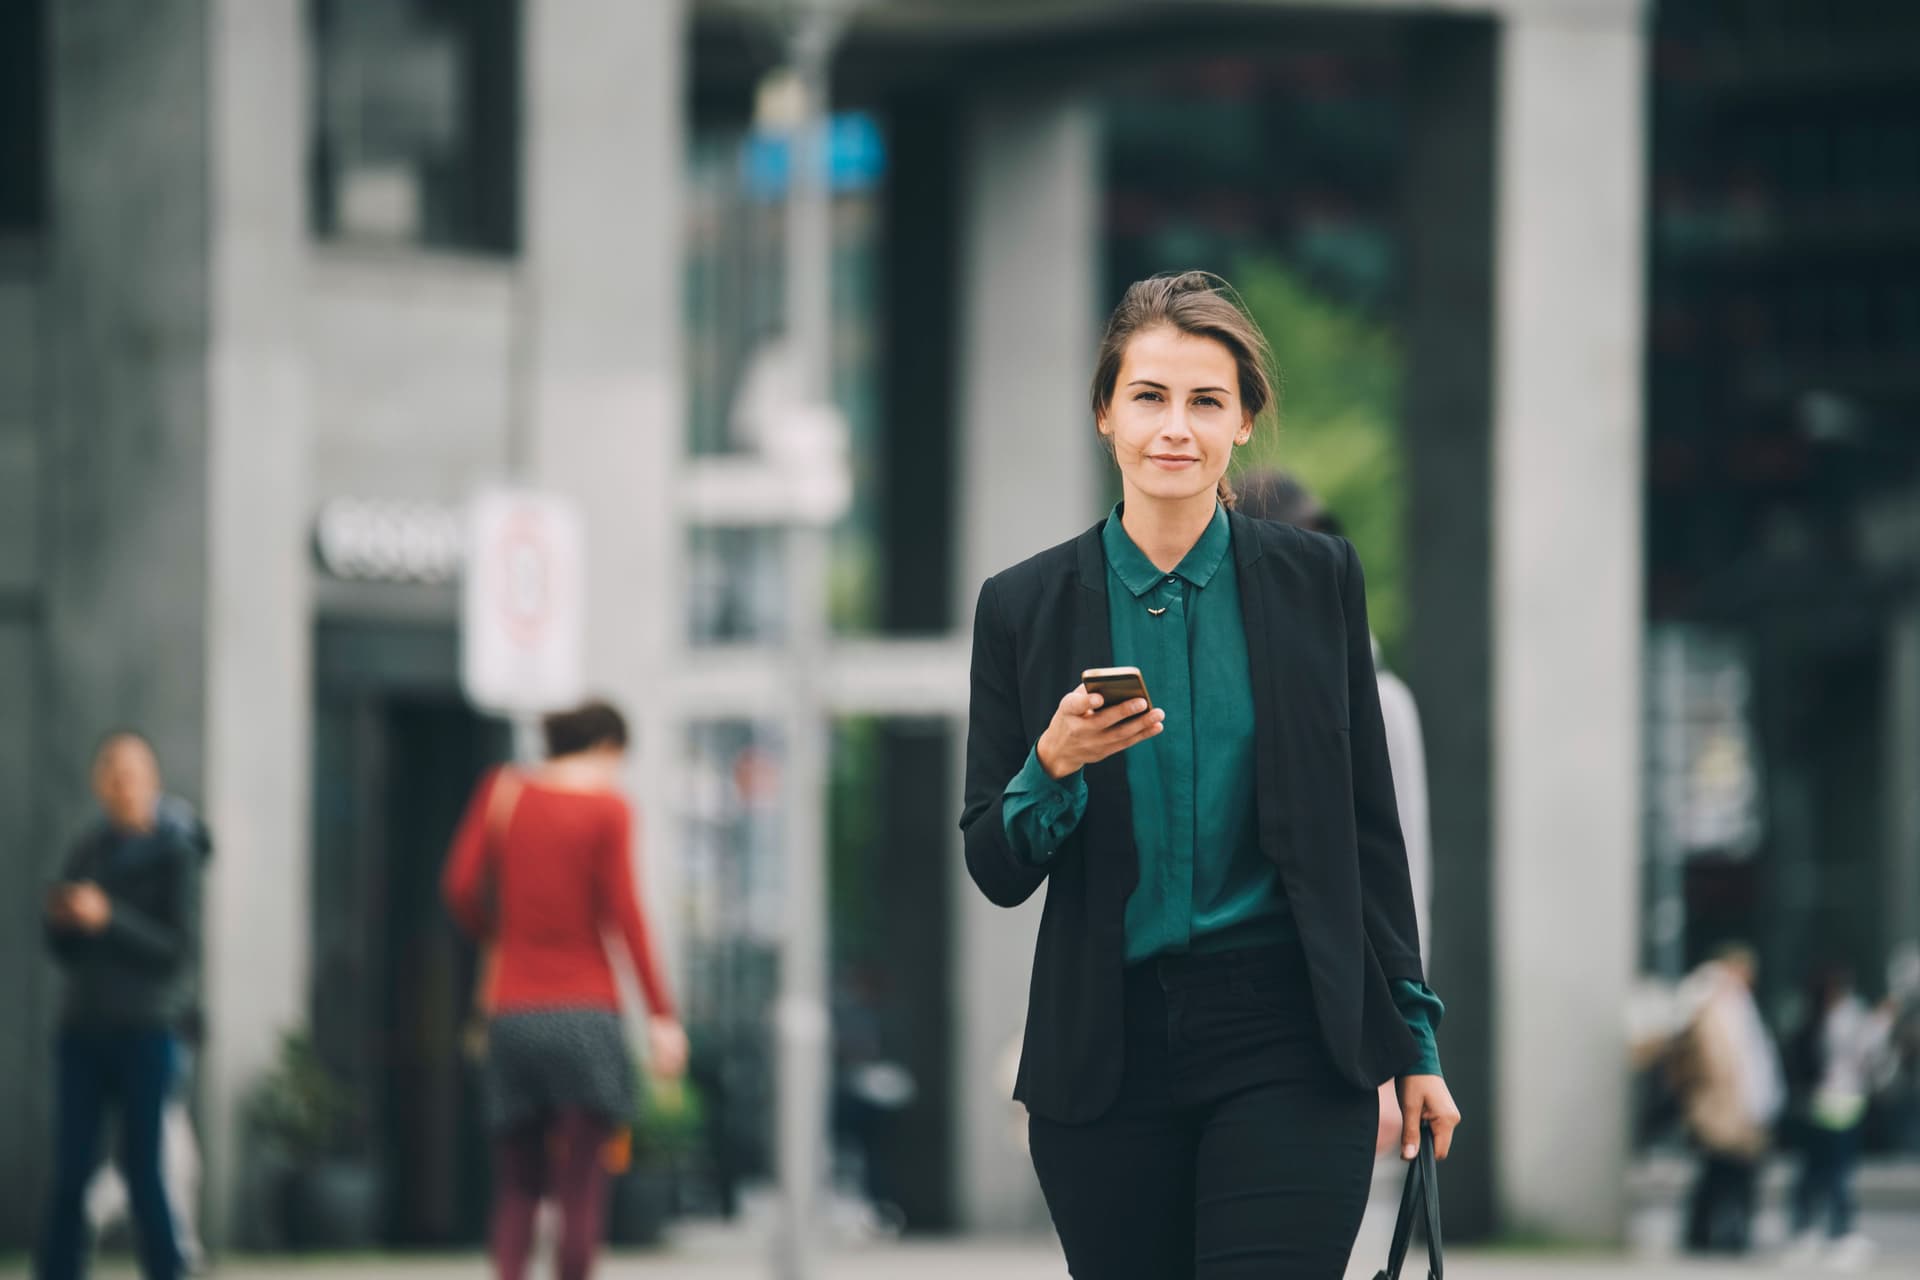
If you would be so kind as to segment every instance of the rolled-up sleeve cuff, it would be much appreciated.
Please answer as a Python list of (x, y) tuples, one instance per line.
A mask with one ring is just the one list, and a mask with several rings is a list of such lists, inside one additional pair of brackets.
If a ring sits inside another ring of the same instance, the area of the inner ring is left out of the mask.
[(1445, 1013), (1445, 1006), (1436, 993), (1424, 984), (1402, 979), (1392, 983), (1394, 1001), (1419, 1050), (1419, 1060), (1409, 1074), (1443, 1076), (1437, 1046), (1436, 1030)]
[(1037, 758), (1037, 743), (1020, 771), (1007, 786), (1003, 798), (1003, 821), (1009, 843), (1018, 856), (1035, 865), (1047, 862), (1061, 843), (1078, 826), (1087, 805), (1087, 789), (1083, 774), (1079, 770), (1061, 780), (1050, 776)]

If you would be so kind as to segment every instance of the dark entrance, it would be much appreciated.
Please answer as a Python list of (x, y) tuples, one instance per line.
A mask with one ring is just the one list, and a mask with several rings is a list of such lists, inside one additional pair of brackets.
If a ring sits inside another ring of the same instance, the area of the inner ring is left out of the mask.
[(448, 627), (323, 622), (316, 649), (313, 1027), (317, 1048), (355, 1098), (354, 1154), (378, 1173), (383, 1195), (381, 1243), (399, 1247), (471, 1244), (483, 1238), (487, 1195), (487, 1159), (472, 1071), (461, 1055), (459, 1035), (472, 988), (474, 957), (439, 903), (438, 880), (448, 842), (477, 775), (509, 752), (507, 727), (472, 713), (456, 690), (455, 637)]

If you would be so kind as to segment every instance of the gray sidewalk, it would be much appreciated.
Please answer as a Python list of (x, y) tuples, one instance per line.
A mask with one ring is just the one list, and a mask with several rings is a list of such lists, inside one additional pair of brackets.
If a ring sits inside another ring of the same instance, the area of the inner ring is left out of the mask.
[[(1068, 1280), (1051, 1241), (910, 1243), (860, 1248), (831, 1256), (820, 1271), (825, 1280)], [(1658, 1280), (1745, 1280), (1757, 1276), (1824, 1275), (1818, 1267), (1802, 1273), (1759, 1259), (1742, 1264), (1697, 1265), (1673, 1260), (1546, 1253), (1465, 1251), (1449, 1254), (1450, 1272), (1461, 1280), (1539, 1277), (1545, 1280), (1613, 1280), (1625, 1277)], [(336, 1276), (368, 1280), (489, 1280), (485, 1258), (477, 1254), (455, 1257), (394, 1257), (234, 1258), (215, 1270), (219, 1280), (314, 1280)], [(747, 1238), (695, 1235), (662, 1252), (609, 1254), (595, 1271), (599, 1280), (763, 1280), (771, 1275), (760, 1250)], [(94, 1272), (100, 1280), (133, 1280), (137, 1274), (126, 1260), (114, 1258)], [(1912, 1258), (1883, 1262), (1863, 1274), (1876, 1276), (1913, 1276)], [(18, 1261), (0, 1266), (0, 1280), (25, 1280), (27, 1268)], [(1379, 1263), (1371, 1259), (1349, 1272), (1349, 1280), (1368, 1280)]]

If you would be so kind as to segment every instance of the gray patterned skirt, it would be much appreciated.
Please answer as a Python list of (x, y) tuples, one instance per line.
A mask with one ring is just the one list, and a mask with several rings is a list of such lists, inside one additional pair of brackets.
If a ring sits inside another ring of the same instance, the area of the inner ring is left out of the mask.
[(633, 1123), (635, 1111), (637, 1079), (618, 1015), (601, 1009), (521, 1010), (494, 1016), (488, 1024), (486, 1054), (482, 1072), (482, 1092), (487, 1129), (496, 1134), (511, 1131), (567, 1107), (598, 1113), (617, 1128)]

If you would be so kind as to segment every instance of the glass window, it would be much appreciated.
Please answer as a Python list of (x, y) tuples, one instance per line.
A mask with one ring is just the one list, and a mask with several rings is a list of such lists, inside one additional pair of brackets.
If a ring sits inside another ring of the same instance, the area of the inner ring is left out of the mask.
[(45, 0), (27, 0), (23, 3), (0, 5), (0, 119), (9, 122), (0, 132), (0, 234), (38, 231), (45, 224), (47, 191), (47, 37)]
[(313, 0), (314, 104), (312, 216), (315, 233), (326, 238), (507, 254), (516, 250), (518, 237), (519, 0)]
[[(839, 1187), (858, 1187), (897, 1207), (908, 1226), (938, 1228), (952, 1224), (949, 1177), (953, 1154), (949, 956), (951, 870), (941, 858), (902, 855), (950, 843), (951, 782), (959, 745), (946, 721), (858, 716), (833, 722), (829, 747), (825, 901), (833, 1055), (832, 1168)], [(787, 906), (783, 778), (787, 758), (777, 725), (744, 720), (711, 720), (688, 724), (676, 792), (682, 876), (676, 929), (682, 942), (682, 1003), (717, 1158), (710, 1190), (717, 1205), (732, 1204), (735, 1180), (756, 1181), (773, 1173), (777, 1122), (775, 1017)]]
[[(691, 141), (687, 164), (687, 249), (684, 281), (689, 412), (687, 447), (696, 458), (752, 453), (759, 433), (777, 427), (777, 415), (763, 409), (784, 404), (784, 225), (788, 167), (787, 144), (780, 137), (735, 129), (702, 131)], [(829, 142), (832, 205), (833, 395), (849, 426), (854, 488), (852, 508), (833, 533), (830, 620), (840, 634), (878, 630), (881, 608), (880, 486), (877, 471), (883, 443), (879, 326), (882, 197), (887, 157), (879, 121), (861, 113), (834, 117)], [(776, 639), (779, 616), (776, 536), (770, 531), (701, 531), (692, 539), (695, 639), (762, 640)]]

